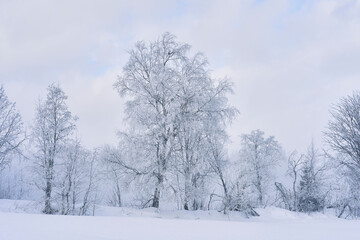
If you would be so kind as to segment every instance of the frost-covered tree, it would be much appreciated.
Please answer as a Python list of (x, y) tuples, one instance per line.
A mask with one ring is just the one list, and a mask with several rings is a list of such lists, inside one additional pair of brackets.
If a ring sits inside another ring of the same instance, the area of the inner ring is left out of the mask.
[(184, 193), (182, 197), (185, 209), (199, 208), (199, 204), (196, 199), (200, 190), (204, 185), (204, 178), (209, 170), (205, 155), (207, 150), (205, 138), (207, 129), (213, 129), (217, 126), (222, 129), (225, 124), (219, 123), (232, 117), (236, 111), (227, 105), (226, 93), (231, 92), (231, 85), (226, 79), (217, 81), (210, 77), (207, 67), (208, 63), (205, 57), (201, 53), (190, 56), (190, 46), (176, 41), (176, 37), (166, 32), (157, 40), (148, 44), (139, 41), (130, 52), (130, 58), (125, 66), (121, 75), (115, 85), (121, 96), (128, 96), (126, 112), (131, 127), (131, 133), (121, 133), (125, 145), (129, 143), (141, 144), (142, 151), (146, 152), (145, 159), (137, 158), (137, 163), (127, 164), (123, 154), (122, 160), (118, 160), (120, 166), (136, 175), (145, 175), (152, 176), (154, 187), (151, 206), (159, 207), (160, 196), (165, 182), (169, 182), (170, 175), (174, 174), (181, 178), (178, 183), (178, 190)]
[[(349, 192), (345, 195), (351, 196), (353, 193), (358, 192), (358, 187), (360, 184), (360, 110), (360, 92), (355, 91), (353, 94), (342, 98), (338, 104), (334, 105), (330, 111), (331, 119), (328, 124), (327, 130), (325, 132), (325, 139), (329, 147), (336, 154), (331, 154), (330, 158), (336, 166), (338, 170), (347, 180)], [(355, 202), (351, 199), (344, 201), (344, 206), (348, 206), (352, 202), (352, 208), (360, 208), (360, 204), (358, 200), (357, 193), (354, 196)]]
[(3, 86), (0, 86), (0, 172), (11, 160), (11, 154), (19, 152), (19, 148), (25, 139), (25, 135), (23, 131), (23, 125), (20, 114), (18, 112), (15, 107), (15, 103), (10, 102), (5, 92)]
[(248, 134), (243, 134), (241, 137), (241, 145), (239, 166), (246, 175), (246, 179), (251, 185), (256, 196), (253, 203), (257, 206), (264, 206), (266, 203), (266, 197), (268, 196), (270, 188), (273, 184), (274, 176), (274, 171), (279, 162), (282, 158), (282, 152), (281, 147), (272, 135), (266, 139), (263, 132), (259, 130), (255, 130)]
[(67, 215), (75, 212), (75, 208), (78, 196), (78, 186), (79, 178), (81, 177), (81, 173), (80, 169), (83, 165), (83, 158), (86, 157), (82, 151), (79, 141), (77, 141), (72, 144), (65, 145), (65, 150), (62, 157), (65, 161), (61, 164), (60, 179), (60, 192), (59, 194), (61, 198), (61, 215)]
[(174, 147), (173, 143), (175, 135), (174, 130), (174, 111), (176, 99), (177, 83), (179, 79), (179, 69), (181, 66), (181, 60), (189, 49), (189, 45), (176, 42), (174, 36), (168, 33), (163, 35), (160, 39), (149, 44), (142, 42), (137, 42), (134, 49), (129, 51), (130, 57), (124, 68), (122, 73), (115, 85), (121, 96), (128, 96), (132, 99), (127, 101), (126, 113), (128, 118), (140, 134), (145, 148), (151, 148), (152, 154), (148, 156), (148, 159), (142, 159), (150, 162), (151, 173), (155, 179), (155, 187), (152, 198), (152, 207), (159, 207), (160, 195), (169, 165), (169, 161)]
[[(58, 188), (56, 189), (60, 204), (60, 213), (63, 215), (84, 215), (87, 213), (88, 205), (92, 203), (89, 197), (95, 190), (95, 182), (94, 177), (98, 174), (97, 170), (97, 153), (93, 154), (82, 146), (81, 145), (79, 140), (69, 140), (65, 146), (61, 154), (61, 161), (58, 162), (59, 167), (57, 168)], [(80, 204), (85, 207), (80, 208)]]
[(346, 167), (351, 171), (355, 170), (360, 168), (360, 98), (360, 92), (355, 92), (350, 96), (342, 98), (338, 104), (333, 106), (330, 112), (332, 118), (329, 122), (327, 130), (325, 133), (326, 140), (331, 149), (346, 156), (346, 158), (341, 159), (340, 164)]
[(224, 143), (227, 136), (224, 129), (227, 121), (231, 121), (238, 111), (227, 104), (227, 96), (232, 90), (232, 84), (225, 79), (216, 82), (210, 76), (206, 67), (208, 63), (202, 54), (197, 54), (192, 58), (184, 59), (182, 72), (183, 76), (179, 82), (178, 101), (179, 107), (176, 113), (175, 126), (177, 152), (176, 153), (176, 164), (184, 182), (184, 209), (188, 209), (197, 210), (201, 205), (201, 184), (206, 176), (208, 176), (211, 170), (208, 162), (215, 156), (213, 151), (215, 142), (209, 139), (219, 138), (217, 145)]
[(35, 161), (35, 169), (39, 178), (36, 184), (44, 193), (45, 197), (44, 198), (44, 213), (49, 214), (53, 214), (55, 209), (52, 207), (53, 197), (53, 189), (56, 176), (55, 173), (55, 168), (59, 160), (61, 153), (70, 137), (73, 133), (76, 127), (75, 123), (76, 119), (70, 112), (66, 103), (67, 97), (61, 88), (58, 85), (52, 84), (47, 89), (47, 96), (45, 101), (40, 101), (37, 106), (36, 111), (36, 116), (32, 131), (33, 140), (36, 148)]
[(326, 196), (326, 192), (324, 188), (324, 173), (326, 169), (326, 165), (321, 162), (321, 157), (318, 152), (313, 142), (312, 142), (308, 149), (307, 155), (304, 155), (303, 162), (301, 166), (300, 174), (300, 179), (298, 187), (298, 198), (295, 199), (297, 202), (298, 207), (296, 208), (300, 211), (305, 212), (312, 212), (321, 210), (324, 206), (324, 200)]
[[(304, 161), (304, 155), (302, 154), (298, 155), (296, 151), (295, 151), (290, 154), (290, 155), (288, 159), (288, 169), (287, 173), (292, 179), (292, 201), (290, 200), (291, 196), (287, 196), (286, 198), (288, 199), (288, 203), (290, 210), (297, 211), (298, 207), (298, 185), (300, 174)], [(292, 204), (289, 203), (292, 202)]]
[(84, 164), (81, 169), (83, 176), (82, 181), (77, 185), (80, 185), (79, 190), (80, 195), (81, 193), (81, 200), (79, 208), (79, 215), (87, 215), (91, 213), (93, 216), (95, 212), (96, 203), (98, 202), (98, 189), (102, 182), (100, 171), (101, 169), (98, 153), (98, 149), (94, 149), (92, 153), (87, 153), (87, 157), (85, 160)]
[[(221, 199), (222, 197), (223, 207), (222, 211), (225, 213), (229, 210), (231, 210), (231, 199), (230, 186), (228, 172), (230, 163), (225, 153), (224, 149), (223, 138), (218, 138), (213, 135), (209, 135), (207, 138), (209, 150), (209, 164), (217, 181), (219, 185), (222, 190)], [(212, 194), (211, 198), (216, 195)], [(210, 199), (210, 203), (211, 201), (213, 199)]]
[(329, 173), (327, 172), (328, 168), (322, 155), (320, 155), (313, 142), (312, 142), (308, 148), (307, 153), (303, 154), (298, 154), (295, 150), (291, 153), (288, 159), (288, 167), (287, 176), (289, 176), (291, 180), (291, 188), (287, 189), (282, 183), (275, 183), (276, 189), (280, 196), (281, 202), (286, 209), (294, 211), (309, 212), (320, 211), (325, 205), (325, 201), (329, 194), (330, 188), (326, 180), (326, 178)]
[(27, 170), (28, 164), (20, 154), (19, 159), (14, 160), (1, 172), (0, 177), (0, 199), (20, 199), (29, 198), (29, 195), (31, 192), (27, 181), (29, 173)]
[(119, 146), (115, 148), (109, 146), (105, 146), (101, 154), (101, 157), (106, 165), (107, 179), (110, 183), (111, 188), (110, 191), (110, 202), (114, 203), (118, 203), (120, 191), (126, 192), (133, 201), (128, 202), (123, 198), (121, 202), (132, 206), (141, 207), (147, 207), (152, 205), (153, 197), (153, 191), (157, 183), (153, 171), (153, 162), (149, 160), (154, 156), (153, 147), (147, 143), (148, 139), (140, 134), (136, 134), (133, 132), (130, 134), (123, 133), (119, 134), (120, 140)]
[[(221, 201), (221, 209), (219, 209), (225, 213), (228, 213), (228, 211), (238, 211), (242, 212), (247, 216), (258, 216), (258, 214), (253, 208), (251, 198), (252, 193), (251, 190), (251, 184), (246, 180), (247, 176), (245, 169), (237, 167), (234, 163), (230, 162), (227, 156), (222, 143), (221, 144), (221, 139), (211, 138), (209, 146), (210, 148), (209, 162), (215, 176), (215, 181), (219, 185), (221, 190), (219, 194), (213, 192), (210, 196), (209, 206), (210, 205), (214, 197), (220, 197)], [(210, 209), (210, 206), (207, 207)]]
[(107, 176), (110, 181), (111, 181), (112, 187), (110, 195), (108, 199), (108, 204), (115, 207), (122, 207), (123, 205), (123, 201), (122, 197), (123, 191), (122, 193), (121, 178), (117, 170), (117, 169), (111, 166), (110, 166), (108, 170), (108, 174), (109, 173)]
[(302, 154), (298, 154), (297, 151), (292, 151), (288, 158), (288, 168), (286, 174), (286, 176), (290, 177), (291, 181), (291, 187), (292, 188), (288, 189), (283, 184), (279, 182), (275, 182), (276, 192), (278, 196), (277, 198), (279, 205), (289, 210), (296, 211), (298, 210), (298, 187), (301, 169), (303, 165), (304, 161), (304, 159), (303, 161), (304, 155)]

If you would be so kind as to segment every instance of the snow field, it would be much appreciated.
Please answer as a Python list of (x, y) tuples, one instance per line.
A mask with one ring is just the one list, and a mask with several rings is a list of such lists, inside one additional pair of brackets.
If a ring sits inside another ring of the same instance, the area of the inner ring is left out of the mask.
[(323, 240), (360, 239), (360, 221), (339, 219), (331, 215), (317, 214), (312, 215), (300, 214), (276, 208), (257, 209), (261, 216), (248, 219), (236, 214), (226, 216), (220, 213), (200, 211), (195, 212), (177, 211), (155, 211), (154, 209), (136, 210), (123, 208), (99, 207), (98, 213), (105, 216), (67, 216), (20, 213), (25, 208), (20, 206), (22, 202), (17, 202), (18, 213), (5, 211), (14, 211), (15, 207), (10, 209), (11, 201), (0, 201), (0, 205), (4, 203), (0, 209), (0, 240), (126, 240), (145, 239), (168, 240), (185, 240), (190, 239), (203, 240), (237, 240), (241, 239), (258, 240), (313, 240)]

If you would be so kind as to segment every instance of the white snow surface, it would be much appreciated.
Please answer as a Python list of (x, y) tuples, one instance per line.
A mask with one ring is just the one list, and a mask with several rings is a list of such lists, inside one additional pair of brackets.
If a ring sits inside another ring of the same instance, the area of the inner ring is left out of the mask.
[(121, 240), (144, 239), (169, 240), (204, 239), (237, 240), (241, 239), (248, 240), (287, 240), (291, 239), (308, 240), (316, 239), (323, 240), (360, 239), (360, 220), (345, 220), (336, 218), (333, 214), (314, 214), (310, 215), (291, 212), (282, 209), (271, 207), (263, 209), (257, 209), (261, 216), (247, 219), (240, 214), (225, 215), (214, 211), (165, 211), (153, 209), (138, 210), (127, 208), (118, 208), (98, 206), (95, 212), (95, 216), (65, 216), (40, 214), (41, 206), (34, 202), (28, 201), (0, 200), (0, 240), (46, 240), (50, 239), (57, 240)]

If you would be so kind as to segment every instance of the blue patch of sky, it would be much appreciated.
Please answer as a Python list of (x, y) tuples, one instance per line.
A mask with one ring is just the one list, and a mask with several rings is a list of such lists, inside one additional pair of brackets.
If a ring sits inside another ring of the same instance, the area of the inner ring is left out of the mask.
[(166, 11), (165, 13), (165, 17), (168, 18), (176, 18), (181, 17), (186, 13), (188, 12), (189, 8), (187, 1), (179, 0), (180, 1), (176, 1), (176, 2), (173, 9), (170, 10), (172, 11)]
[[(281, 32), (282, 31), (286, 28), (288, 21), (288, 19), (292, 17), (291, 16), (296, 14), (299, 12), (304, 12), (308, 11), (311, 7), (312, 5), (310, 0), (289, 0), (288, 3), (288, 8), (283, 12), (279, 13), (279, 15), (275, 18), (274, 19), (272, 23), (272, 27), (277, 31)], [(254, 5), (252, 6), (257, 7), (265, 2), (269, 2), (269, 0), (255, 0)]]
[(103, 64), (96, 60), (92, 58), (90, 58), (86, 61), (86, 65), (85, 69), (90, 72), (88, 72), (88, 73), (93, 76), (101, 76), (106, 73), (106, 72), (109, 68), (109, 66), (105, 64)]
[[(304, 7), (309, 5), (311, 2), (311, 0), (289, 0), (289, 12), (292, 13), (297, 12), (304, 9)], [(257, 7), (262, 4), (266, 2), (272, 2), (269, 0), (254, 0), (253, 5), (253, 7)]]

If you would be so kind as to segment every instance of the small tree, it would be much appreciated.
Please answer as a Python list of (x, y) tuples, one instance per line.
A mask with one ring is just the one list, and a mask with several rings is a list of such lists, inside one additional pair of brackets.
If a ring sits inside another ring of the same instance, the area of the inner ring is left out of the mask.
[(294, 211), (298, 211), (298, 186), (301, 169), (303, 165), (304, 161), (303, 160), (304, 156), (303, 154), (299, 155), (296, 151), (294, 151), (289, 155), (288, 160), (288, 167), (287, 174), (291, 179), (291, 185), (292, 183), (291, 189), (287, 189), (283, 184), (279, 182), (275, 182), (275, 186), (280, 200), (284, 205), (285, 209), (291, 210)]
[(229, 211), (238, 211), (242, 212), (247, 216), (259, 216), (252, 206), (249, 194), (251, 186), (246, 180), (247, 174), (245, 174), (244, 169), (237, 169), (233, 163), (229, 161), (224, 148), (224, 144), (226, 140), (226, 134), (222, 134), (218, 131), (216, 135), (212, 130), (207, 137), (208, 145), (208, 153), (207, 157), (212, 171), (212, 176), (215, 175), (215, 182), (217, 182), (223, 192), (219, 194), (214, 193), (210, 195), (210, 200), (207, 208), (210, 209), (210, 205), (214, 197), (220, 198), (222, 203), (221, 209), (225, 214)]
[(326, 169), (326, 165), (320, 163), (320, 157), (317, 150), (316, 150), (313, 142), (312, 142), (304, 159), (301, 170), (300, 179), (298, 190), (299, 195), (298, 202), (298, 210), (304, 212), (312, 212), (321, 210), (324, 206), (324, 202), (325, 194), (323, 190), (323, 174)]
[(108, 199), (108, 204), (115, 207), (122, 207), (123, 203), (122, 196), (121, 177), (120, 174), (115, 167), (115, 166), (110, 165), (107, 170), (107, 178), (111, 183), (111, 191), (110, 195)]
[(98, 188), (100, 180), (99, 173), (99, 168), (98, 164), (99, 164), (98, 150), (96, 149), (90, 154), (88, 154), (88, 158), (86, 160), (86, 164), (83, 169), (84, 173), (84, 182), (82, 186), (83, 194), (82, 201), (79, 212), (79, 215), (87, 215), (90, 209), (91, 206), (92, 208), (92, 215), (94, 215), (96, 203), (98, 200)]
[(292, 205), (290, 208), (291, 210), (296, 211), (298, 210), (298, 189), (297, 189), (300, 172), (304, 162), (303, 159), (304, 159), (304, 155), (302, 153), (299, 157), (296, 152), (297, 151), (293, 151), (290, 155), (288, 159), (288, 174), (292, 179)]
[(61, 214), (64, 215), (73, 214), (71, 215), (78, 214), (77, 204), (78, 205), (82, 195), (86, 186), (88, 176), (91, 171), (87, 169), (90, 168), (91, 162), (91, 155), (89, 151), (82, 147), (79, 140), (71, 141), (70, 139), (64, 148), (61, 156), (62, 160), (59, 164), (58, 173), (57, 173), (59, 185), (59, 193), (61, 205)]
[(66, 101), (67, 97), (60, 87), (52, 83), (47, 90), (47, 97), (45, 101), (39, 103), (36, 109), (36, 116), (32, 134), (37, 151), (35, 158), (35, 170), (41, 181), (36, 183), (39, 188), (44, 191), (45, 197), (44, 201), (45, 205), (44, 209), (44, 213), (51, 214), (55, 212), (55, 210), (52, 206), (53, 194), (53, 189), (56, 176), (55, 173), (55, 167), (61, 152), (63, 150), (64, 146), (76, 128), (75, 123), (76, 117), (73, 117), (67, 106)]
[(17, 111), (15, 107), (15, 103), (10, 102), (7, 97), (4, 90), (3, 86), (0, 86), (0, 172), (8, 164), (10, 163), (11, 159), (11, 154), (19, 152), (19, 148), (25, 139), (23, 129), (23, 125), (20, 114)]
[(248, 134), (244, 134), (241, 136), (242, 142), (241, 141), (242, 147), (240, 151), (240, 160), (239, 165), (247, 175), (246, 179), (250, 182), (257, 196), (255, 202), (256, 206), (264, 206), (265, 202), (265, 198), (268, 194), (269, 189), (274, 179), (274, 169), (278, 164), (282, 157), (282, 151), (280, 146), (273, 136), (266, 138), (264, 136), (264, 132), (259, 130), (255, 130)]

